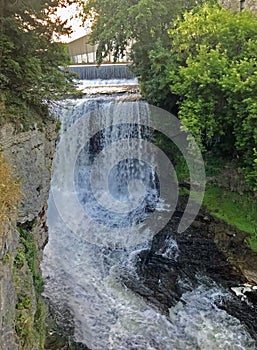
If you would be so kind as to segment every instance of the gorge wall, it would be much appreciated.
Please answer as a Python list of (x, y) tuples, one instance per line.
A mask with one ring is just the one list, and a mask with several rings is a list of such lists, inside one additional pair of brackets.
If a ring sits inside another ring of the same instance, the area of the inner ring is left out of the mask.
[(22, 196), (17, 215), (11, 218), (4, 224), (4, 228), (0, 238), (0, 350), (37, 349), (43, 349), (44, 338), (45, 318), (46, 311), (40, 295), (43, 285), (39, 266), (43, 249), (47, 241), (46, 213), (48, 195), (51, 177), (51, 169), (57, 135), (56, 124), (49, 121), (48, 125), (39, 128), (35, 126), (29, 131), (17, 133), (13, 125), (8, 123), (0, 128), (0, 145), (5, 157), (11, 165), (15, 176), (21, 184)]

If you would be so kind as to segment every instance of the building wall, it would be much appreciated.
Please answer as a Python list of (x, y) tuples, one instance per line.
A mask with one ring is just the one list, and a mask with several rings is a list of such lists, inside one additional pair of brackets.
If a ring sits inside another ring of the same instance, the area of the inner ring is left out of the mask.
[(96, 55), (97, 45), (92, 45), (88, 44), (89, 36), (84, 36), (74, 41), (73, 41), (68, 44), (69, 52), (71, 58), (74, 63), (94, 63), (96, 60)]

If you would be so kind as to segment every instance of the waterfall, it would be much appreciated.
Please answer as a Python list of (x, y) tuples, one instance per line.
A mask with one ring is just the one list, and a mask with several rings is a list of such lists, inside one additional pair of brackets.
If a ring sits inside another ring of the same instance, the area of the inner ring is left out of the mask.
[(101, 79), (105, 80), (114, 79), (130, 79), (134, 78), (134, 75), (126, 64), (104, 64), (100, 66), (94, 65), (76, 65), (70, 66), (70, 70), (78, 74), (80, 80), (92, 80)]
[[(136, 350), (225, 349), (254, 349), (254, 342), (240, 322), (225, 311), (217, 308), (216, 301), (226, 296), (226, 291), (213, 284), (209, 287), (202, 285), (196, 286), (184, 293), (181, 300), (169, 309), (169, 315), (161, 312), (158, 308), (125, 286), (123, 277), (134, 279), (140, 283), (140, 276), (136, 266), (140, 258), (140, 254), (150, 248), (152, 238), (155, 233), (150, 231), (156, 221), (159, 225), (161, 216), (174, 211), (174, 207), (169, 204), (160, 185), (163, 180), (157, 170), (159, 158), (165, 157), (151, 148), (153, 133), (149, 123), (150, 113), (148, 104), (144, 101), (124, 101), (118, 96), (85, 96), (81, 99), (65, 101), (54, 111), (61, 121), (60, 139), (55, 160), (48, 211), (49, 241), (45, 249), (42, 267), (45, 283), (44, 295), (58, 311), (65, 306), (73, 317), (75, 341), (85, 344), (92, 350)], [(169, 239), (166, 247), (157, 252), (159, 257), (176, 261), (179, 254), (179, 249), (174, 239)], [(95, 79), (99, 68), (94, 67), (88, 68), (78, 67), (82, 79)], [(122, 65), (112, 78), (128, 78), (127, 67)], [(166, 180), (171, 190), (176, 183), (176, 177), (171, 168)], [(108, 78), (113, 68), (105, 66), (101, 77)], [(152, 225), (146, 224), (154, 211), (156, 215)], [(175, 201), (177, 195), (174, 190), (173, 194)], [(64, 325), (66, 321), (63, 315)]]

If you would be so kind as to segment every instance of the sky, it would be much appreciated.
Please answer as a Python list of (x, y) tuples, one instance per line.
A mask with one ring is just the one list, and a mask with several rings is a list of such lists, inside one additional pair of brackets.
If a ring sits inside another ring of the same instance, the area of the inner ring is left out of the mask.
[[(68, 25), (72, 26), (73, 32), (70, 36), (62, 36), (61, 39), (62, 42), (68, 42), (72, 41), (89, 33), (91, 31), (83, 26), (82, 25), (82, 21), (77, 18), (74, 18), (76, 13), (78, 13), (78, 5), (74, 4), (73, 4), (65, 8), (59, 8), (57, 11), (57, 15), (61, 17), (64, 20), (68, 19)], [(71, 19), (69, 18), (74, 17)]]

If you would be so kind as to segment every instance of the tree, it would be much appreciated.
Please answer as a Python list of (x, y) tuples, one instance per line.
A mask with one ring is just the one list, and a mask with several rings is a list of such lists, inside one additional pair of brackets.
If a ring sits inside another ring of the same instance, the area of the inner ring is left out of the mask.
[(84, 6), (83, 12), (84, 20), (92, 20), (92, 30), (91, 41), (99, 44), (97, 54), (98, 62), (101, 63), (104, 57), (108, 56), (111, 51), (116, 59), (123, 56), (129, 44), (133, 43), (131, 54), (135, 74), (140, 77), (142, 91), (151, 102), (158, 103), (162, 100), (167, 100), (167, 95), (171, 97), (168, 87), (159, 84), (158, 79), (154, 80), (153, 77), (157, 73), (152, 69), (150, 55), (151, 51), (158, 51), (160, 46), (170, 49), (170, 41), (168, 35), (167, 29), (170, 28), (174, 20), (186, 10), (192, 8), (195, 4), (204, 2), (195, 0), (162, 0), (158, 1), (152, 0), (122, 0), (118, 1), (110, 0), (88, 0)]
[(69, 59), (64, 46), (59, 43), (53, 42), (53, 34), (58, 35), (70, 32), (70, 29), (66, 27), (66, 22), (62, 23), (60, 19), (53, 16), (55, 9), (61, 3), (64, 7), (67, 2), (37, 0), (0, 0), (0, 24), (1, 28), (0, 47), (0, 97), (3, 105), (7, 109), (16, 105), (22, 107), (26, 106), (38, 111), (50, 100), (64, 98), (68, 94), (74, 91), (73, 76), (63, 67), (69, 63)]
[[(231, 12), (216, 5), (212, 6), (204, 5), (200, 9), (191, 11), (184, 14), (183, 18), (178, 20), (173, 28), (169, 30), (171, 45), (171, 50), (169, 54), (170, 70), (169, 75), (170, 91), (180, 97), (179, 110), (178, 114), (183, 123), (187, 126), (205, 150), (212, 149), (219, 150), (231, 157), (236, 157), (240, 160), (247, 179), (256, 190), (257, 186), (257, 97), (256, 93), (257, 87), (257, 18), (255, 14), (247, 11), (240, 13)], [(157, 71), (160, 52), (151, 54)]]

